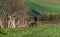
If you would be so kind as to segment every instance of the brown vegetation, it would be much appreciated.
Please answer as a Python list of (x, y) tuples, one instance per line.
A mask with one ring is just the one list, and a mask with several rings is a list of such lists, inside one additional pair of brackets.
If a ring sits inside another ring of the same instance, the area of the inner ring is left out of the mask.
[[(0, 0), (0, 8), (1, 8), (1, 11), (0, 11), (1, 15), (0, 15), (0, 18), (1, 20), (0, 20), (1, 22), (0, 23), (1, 29), (3, 26), (5, 28), (7, 27), (7, 28), (16, 28), (16, 25), (17, 25), (17, 28), (20, 25), (21, 26), (23, 24), (24, 25), (26, 24), (21, 21), (24, 21), (24, 19), (27, 19), (29, 17), (29, 14), (28, 14), (28, 7), (25, 4), (23, 4), (22, 0)], [(22, 24), (21, 25), (20, 24), (18, 25), (18, 22), (21, 23), (22, 22)], [(22, 19), (20, 19), (21, 17)], [(20, 16), (18, 17), (18, 16)], [(16, 20), (16, 19), (18, 19)], [(1, 23), (1, 22), (3, 22)], [(20, 20), (19, 19), (20, 19)], [(19, 20), (19, 21), (18, 20)], [(20, 22), (19, 22), (20, 21)]]
[(45, 21), (56, 21), (60, 20), (60, 14), (48, 12), (49, 13), (43, 13), (41, 17), (40, 16), (40, 20)]

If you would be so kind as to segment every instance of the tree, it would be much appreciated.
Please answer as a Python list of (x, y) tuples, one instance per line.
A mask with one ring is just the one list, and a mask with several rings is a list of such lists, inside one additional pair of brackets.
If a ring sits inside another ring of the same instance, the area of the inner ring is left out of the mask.
[(25, 17), (25, 15), (28, 15), (28, 7), (24, 4), (23, 4), (22, 0), (0, 0), (0, 6), (1, 10), (0, 8), (1, 12), (0, 13), (3, 15), (0, 15), (3, 19), (4, 17), (5, 24), (7, 28), (8, 26), (9, 20), (10, 22), (11, 24), (11, 21), (14, 21), (11, 19), (16, 18), (17, 14), (18, 15), (22, 17)]

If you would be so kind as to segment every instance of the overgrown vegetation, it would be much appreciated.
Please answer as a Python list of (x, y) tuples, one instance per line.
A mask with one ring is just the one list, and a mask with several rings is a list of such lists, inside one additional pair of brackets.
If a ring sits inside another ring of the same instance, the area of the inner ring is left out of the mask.
[(47, 12), (49, 13), (43, 13), (41, 17), (40, 18), (41, 21), (56, 21), (60, 20), (60, 14), (53, 13)]

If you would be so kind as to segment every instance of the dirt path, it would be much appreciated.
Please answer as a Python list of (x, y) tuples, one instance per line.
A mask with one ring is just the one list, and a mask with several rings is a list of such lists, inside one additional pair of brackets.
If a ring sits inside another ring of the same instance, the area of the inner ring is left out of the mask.
[(59, 24), (60, 22), (60, 21), (43, 21), (40, 23), (45, 24)]
[(60, 2), (60, 0), (47, 0), (45, 1), (54, 2)]

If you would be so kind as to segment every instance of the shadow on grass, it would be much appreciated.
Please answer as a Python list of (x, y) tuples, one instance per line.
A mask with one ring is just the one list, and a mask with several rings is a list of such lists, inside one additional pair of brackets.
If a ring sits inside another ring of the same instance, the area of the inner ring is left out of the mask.
[(7, 32), (5, 32), (2, 30), (0, 30), (0, 34), (3, 35), (7, 35)]

